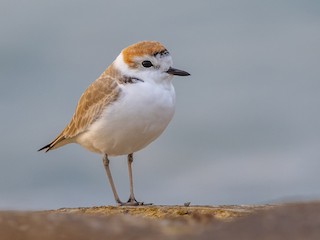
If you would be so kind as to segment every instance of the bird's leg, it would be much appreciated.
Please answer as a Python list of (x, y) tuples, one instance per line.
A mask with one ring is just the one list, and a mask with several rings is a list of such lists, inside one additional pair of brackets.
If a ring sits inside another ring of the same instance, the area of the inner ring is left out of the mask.
[(119, 205), (123, 205), (123, 204), (120, 199), (117, 193), (113, 180), (109, 166), (109, 160), (107, 154), (105, 154), (103, 158), (103, 164), (105, 168), (106, 174), (107, 176), (112, 189), (116, 203)]
[(141, 205), (152, 205), (150, 204), (144, 204), (143, 202), (139, 202), (135, 199), (134, 195), (133, 186), (132, 167), (133, 157), (133, 153), (132, 153), (128, 155), (128, 160), (127, 158), (128, 165), (128, 169), (130, 185), (130, 194), (129, 199), (126, 204), (125, 202), (124, 205), (130, 205), (134, 206)]
[(130, 185), (130, 193), (129, 200), (126, 202), (129, 203), (133, 205), (139, 205), (139, 204), (135, 198), (134, 196), (133, 185), (132, 169), (133, 155), (132, 153), (128, 155), (127, 161), (128, 165), (128, 169)]

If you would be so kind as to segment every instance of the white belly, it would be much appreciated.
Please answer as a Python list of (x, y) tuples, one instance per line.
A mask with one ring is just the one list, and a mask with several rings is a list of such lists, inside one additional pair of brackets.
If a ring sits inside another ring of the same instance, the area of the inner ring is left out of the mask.
[(113, 156), (129, 154), (138, 151), (146, 146), (158, 137), (163, 132), (174, 115), (175, 105), (175, 92), (171, 82), (165, 85), (146, 82), (127, 84), (120, 87), (122, 91), (118, 100), (107, 107), (103, 112), (101, 117), (89, 127), (87, 131), (80, 135), (76, 140), (81, 145), (85, 148), (93, 152), (104, 153)]

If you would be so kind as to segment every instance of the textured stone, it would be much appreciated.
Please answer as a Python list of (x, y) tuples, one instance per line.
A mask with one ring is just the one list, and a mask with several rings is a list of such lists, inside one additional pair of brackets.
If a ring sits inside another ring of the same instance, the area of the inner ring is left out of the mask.
[(149, 206), (127, 207), (113, 207), (109, 206), (85, 208), (62, 209), (38, 212), (18, 212), (6, 211), (0, 212), (0, 240), (40, 240), (66, 239), (70, 240), (121, 239), (209, 239), (225, 240), (230, 239), (257, 239), (261, 240), (268, 239), (294, 240), (299, 239), (320, 239), (320, 202), (312, 203), (286, 204), (274, 206), (267, 205), (261, 206), (221, 206), (217, 207), (209, 206)]

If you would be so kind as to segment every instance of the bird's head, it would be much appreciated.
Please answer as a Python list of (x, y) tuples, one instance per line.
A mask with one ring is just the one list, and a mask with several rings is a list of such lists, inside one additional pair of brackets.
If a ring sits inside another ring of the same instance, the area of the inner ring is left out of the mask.
[(143, 41), (129, 46), (121, 51), (120, 55), (117, 58), (114, 63), (116, 68), (123, 74), (127, 76), (134, 77), (147, 81), (151, 79), (155, 81), (172, 80), (173, 75), (182, 76), (186, 76), (191, 75), (187, 72), (172, 67), (173, 63), (172, 58), (170, 54), (164, 46), (158, 42), (150, 41)]

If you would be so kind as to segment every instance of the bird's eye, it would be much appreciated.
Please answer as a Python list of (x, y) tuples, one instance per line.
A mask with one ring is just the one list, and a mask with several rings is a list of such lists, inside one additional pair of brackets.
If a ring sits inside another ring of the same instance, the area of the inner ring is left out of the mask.
[(145, 68), (149, 68), (154, 65), (151, 63), (151, 61), (146, 60), (142, 62), (142, 64)]

